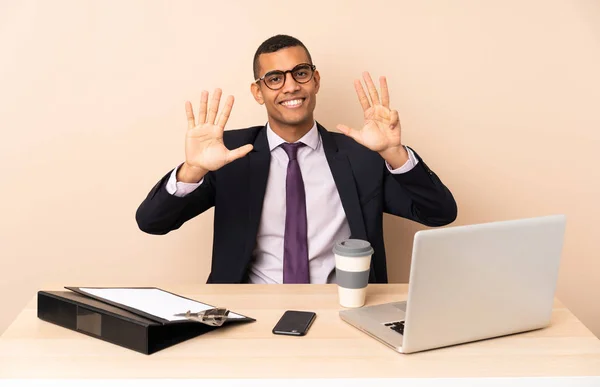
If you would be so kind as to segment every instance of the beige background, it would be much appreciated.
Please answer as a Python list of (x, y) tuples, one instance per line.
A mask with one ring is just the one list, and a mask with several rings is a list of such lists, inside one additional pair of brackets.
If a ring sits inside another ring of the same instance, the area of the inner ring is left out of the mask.
[[(278, 1), (4, 1), (0, 2), (0, 165), (2, 169), (0, 211), (0, 333), (4, 330), (35, 292), (49, 282), (70, 285), (152, 285), (158, 282), (204, 283), (208, 274), (212, 235), (212, 211), (187, 223), (181, 229), (166, 236), (149, 236), (136, 229), (134, 211), (157, 180), (182, 160), (185, 128), (184, 100), (189, 99), (197, 105), (201, 90), (219, 87), (236, 98), (229, 129), (265, 123), (266, 113), (250, 96), (251, 62), (256, 47), (272, 34), (287, 33), (301, 38), (310, 50), (323, 79), (315, 117), (332, 131), (338, 123), (361, 125), (361, 111), (351, 83), (364, 70), (388, 76), (392, 105), (400, 111), (405, 143), (415, 148), (451, 189), (460, 205), (456, 225), (559, 213), (569, 217), (557, 295), (596, 335), (600, 335), (600, 265), (596, 222), (600, 217), (598, 170), (600, 137), (600, 1), (306, 1), (289, 3)], [(391, 282), (407, 282), (412, 235), (422, 226), (389, 216), (385, 220)]]

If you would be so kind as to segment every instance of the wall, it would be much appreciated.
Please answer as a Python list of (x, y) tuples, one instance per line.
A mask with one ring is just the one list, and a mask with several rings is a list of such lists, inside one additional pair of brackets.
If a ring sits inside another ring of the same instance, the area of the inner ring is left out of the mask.
[[(186, 2), (148, 1), (1, 1), (0, 5), (0, 166), (2, 173), (0, 211), (0, 333), (37, 291), (49, 284), (78, 285), (147, 285), (206, 281), (212, 238), (212, 211), (189, 222), (178, 231), (165, 236), (149, 236), (136, 229), (134, 211), (157, 180), (183, 160), (185, 125), (184, 100), (198, 103), (201, 90), (220, 87), (237, 98), (228, 128), (236, 128), (265, 123), (266, 114), (249, 93), (252, 55), (261, 41), (279, 32), (297, 36), (308, 46), (323, 79), (315, 117), (332, 131), (338, 123), (360, 126), (362, 114), (352, 84), (363, 70), (388, 76), (392, 105), (400, 111), (404, 142), (417, 150), (451, 189), (459, 203), (460, 213), (456, 225), (558, 213), (568, 214), (568, 225), (557, 295), (587, 326), (600, 336), (599, 244), (594, 223), (600, 216), (598, 171), (600, 76), (600, 4), (596, 1), (318, 1), (287, 3), (271, 1)], [(385, 221), (391, 281), (407, 282), (412, 235), (422, 226), (388, 216)]]

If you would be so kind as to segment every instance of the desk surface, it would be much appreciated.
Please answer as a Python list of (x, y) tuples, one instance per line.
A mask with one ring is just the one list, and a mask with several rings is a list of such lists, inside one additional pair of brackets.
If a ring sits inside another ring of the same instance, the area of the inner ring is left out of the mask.
[[(224, 305), (237, 312), (256, 318), (256, 322), (226, 327), (187, 341), (148, 356), (39, 320), (36, 313), (36, 296), (25, 308), (0, 338), (0, 377), (31, 378), (124, 378), (134, 377), (189, 378), (229, 378), (402, 377), (455, 377), (600, 376), (600, 341), (559, 301), (555, 302), (550, 328), (408, 355), (399, 354), (342, 321), (338, 315), (337, 290), (335, 285), (163, 285), (163, 289), (214, 305)], [(317, 318), (306, 337), (292, 337), (273, 335), (270, 331), (286, 309), (309, 310), (317, 312)], [(369, 285), (367, 305), (406, 299), (407, 285)], [(62, 290), (58, 287), (43, 290)]]

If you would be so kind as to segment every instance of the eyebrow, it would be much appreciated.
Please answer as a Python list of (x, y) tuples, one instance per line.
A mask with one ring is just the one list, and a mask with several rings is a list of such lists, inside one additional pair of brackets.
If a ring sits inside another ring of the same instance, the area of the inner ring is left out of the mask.
[(299, 66), (300, 65), (310, 65), (310, 63), (306, 62), (302, 62), (293, 66), (291, 69), (287, 70), (283, 70), (277, 69), (270, 70), (266, 72), (265, 72), (263, 76), (275, 71), (282, 71), (280, 72), (290, 71)]

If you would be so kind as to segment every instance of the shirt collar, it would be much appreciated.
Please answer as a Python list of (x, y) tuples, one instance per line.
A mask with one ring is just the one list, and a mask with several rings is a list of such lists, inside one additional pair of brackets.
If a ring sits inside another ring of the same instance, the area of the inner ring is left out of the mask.
[[(303, 143), (309, 147), (313, 150), (317, 149), (319, 142), (319, 134), (317, 129), (316, 120), (312, 128), (301, 138), (297, 141)], [(267, 123), (267, 138), (269, 146), (270, 151), (272, 151), (286, 141), (276, 134), (271, 128), (269, 123)]]

